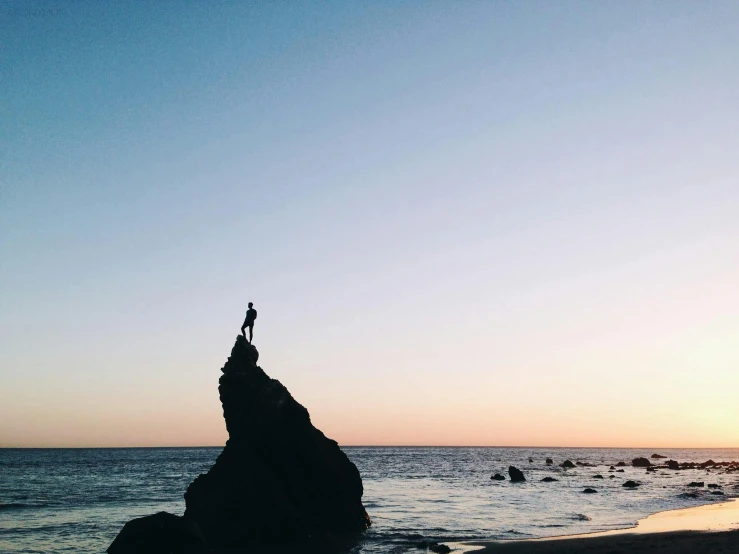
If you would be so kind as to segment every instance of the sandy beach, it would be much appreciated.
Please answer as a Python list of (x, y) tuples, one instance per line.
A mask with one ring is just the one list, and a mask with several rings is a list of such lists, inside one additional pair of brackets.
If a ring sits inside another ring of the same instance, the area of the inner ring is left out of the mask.
[[(659, 553), (692, 554), (720, 552), (739, 552), (739, 500), (729, 502), (664, 512), (652, 515), (638, 522), (637, 526), (632, 528), (582, 535), (519, 541), (498, 541), (463, 545), (466, 552), (476, 552), (481, 554), (502, 552), (509, 553), (553, 554), (566, 553), (584, 554), (597, 553), (617, 554), (622, 553)], [(478, 550), (469, 547), (483, 547)]]

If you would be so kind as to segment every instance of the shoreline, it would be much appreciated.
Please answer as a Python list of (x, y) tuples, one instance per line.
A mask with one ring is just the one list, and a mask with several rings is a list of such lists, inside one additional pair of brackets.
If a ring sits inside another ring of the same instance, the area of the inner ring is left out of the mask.
[(632, 527), (582, 534), (518, 540), (479, 541), (447, 544), (464, 552), (483, 554), (502, 552), (513, 554), (521, 553), (544, 554), (594, 554), (602, 552), (655, 553), (664, 552), (669, 553), (739, 552), (739, 498), (724, 502), (658, 512), (640, 520)]

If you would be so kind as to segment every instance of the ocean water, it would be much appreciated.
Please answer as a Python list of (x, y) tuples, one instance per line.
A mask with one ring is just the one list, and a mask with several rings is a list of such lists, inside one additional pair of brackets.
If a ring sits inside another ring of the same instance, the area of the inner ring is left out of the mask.
[[(372, 528), (347, 547), (347, 552), (372, 554), (414, 552), (419, 541), (454, 541), (540, 537), (587, 532), (627, 527), (650, 513), (725, 500), (739, 495), (739, 473), (699, 470), (661, 471), (649, 476), (644, 469), (626, 467), (624, 473), (611, 473), (608, 466), (640, 456), (649, 457), (654, 451), (641, 449), (345, 447), (345, 452), (361, 471), (365, 488), (364, 503), (373, 521)], [(0, 449), (0, 553), (54, 553), (99, 554), (105, 550), (127, 520), (163, 510), (178, 514), (184, 513), (184, 492), (193, 478), (209, 469), (222, 448), (150, 448), (142, 449)], [(739, 450), (662, 450), (656, 451), (678, 461), (739, 461)], [(505, 473), (510, 464), (523, 470), (528, 482), (519, 484), (489, 479), (494, 472)], [(719, 484), (726, 496), (713, 495), (708, 488), (694, 490), (685, 486), (693, 480)], [(567, 459), (596, 465), (565, 470), (556, 465)], [(633, 491), (621, 486), (629, 478), (643, 484)], [(582, 494), (584, 487), (596, 488), (598, 494)], [(554, 476), (558, 482), (542, 483), (544, 476)], [(545, 466), (546, 456), (554, 459), (555, 467)]]

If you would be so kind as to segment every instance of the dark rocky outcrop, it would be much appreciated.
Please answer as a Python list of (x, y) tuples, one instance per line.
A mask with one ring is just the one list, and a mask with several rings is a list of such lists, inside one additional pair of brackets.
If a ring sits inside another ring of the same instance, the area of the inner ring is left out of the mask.
[(107, 554), (206, 554), (211, 552), (202, 533), (195, 522), (189, 519), (164, 512), (160, 512), (156, 514), (135, 519), (126, 523), (107, 550)]
[(561, 465), (560, 463), (560, 467), (567, 469), (570, 469), (576, 467), (574, 463), (569, 460), (565, 460)]
[(625, 462), (621, 461), (616, 464), (616, 467), (625, 467), (627, 464)]
[(702, 482), (698, 482), (694, 481), (687, 484), (688, 487), (704, 487), (706, 483)]
[(526, 480), (522, 471), (513, 466), (509, 466), (508, 471), (510, 478), (511, 482), (522, 482)]
[(362, 504), (363, 485), (357, 469), (335, 442), (313, 426), (307, 410), (295, 400), (280, 382), (269, 377), (257, 365), (258, 351), (240, 335), (222, 372), (219, 389), (229, 440), (211, 469), (194, 480), (185, 493), (186, 509), (185, 516), (197, 523), (211, 546), (221, 548), (239, 548), (261, 542), (290, 542), (324, 538), (361, 531), (370, 526), (370, 519)]
[(547, 465), (553, 465), (553, 460), (550, 458), (546, 458), (545, 463)]
[(599, 474), (597, 474), (592, 478), (597, 479), (604, 479), (603, 475)]
[(583, 493), (588, 494), (592, 494), (597, 493), (597, 490), (590, 488), (585, 488), (583, 491)]
[(637, 482), (630, 480), (629, 480), (622, 484), (623, 487), (630, 488), (635, 488), (641, 485)]
[(646, 458), (640, 457), (641, 458), (636, 458), (632, 460), (632, 466), (635, 467), (649, 467), (651, 466), (651, 462)]
[(547, 476), (540, 480), (543, 482), (554, 482), (559, 481), (555, 478)]
[(498, 473), (495, 473), (492, 477), (491, 475), (491, 480), (501, 480), (499, 481), (505, 480), (505, 477), (502, 475)]
[(678, 462), (673, 460), (669, 460), (667, 463), (667, 467), (671, 470), (679, 470), (680, 468), (680, 466)]
[(707, 485), (708, 488), (715, 489), (721, 488), (722, 487), (718, 484), (712, 483)]

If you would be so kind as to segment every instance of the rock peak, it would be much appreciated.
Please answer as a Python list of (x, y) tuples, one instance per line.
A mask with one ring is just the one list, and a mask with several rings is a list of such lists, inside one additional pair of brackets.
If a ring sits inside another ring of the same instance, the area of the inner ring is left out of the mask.
[(359, 472), (337, 444), (312, 425), (308, 411), (293, 398), (285, 386), (268, 376), (257, 364), (259, 355), (256, 348), (239, 335), (223, 368), (219, 389), (229, 440), (211, 469), (194, 480), (185, 494), (186, 506), (185, 516), (196, 522), (212, 546), (237, 547), (262, 541), (292, 541), (362, 531), (371, 524), (361, 501), (363, 487)]

